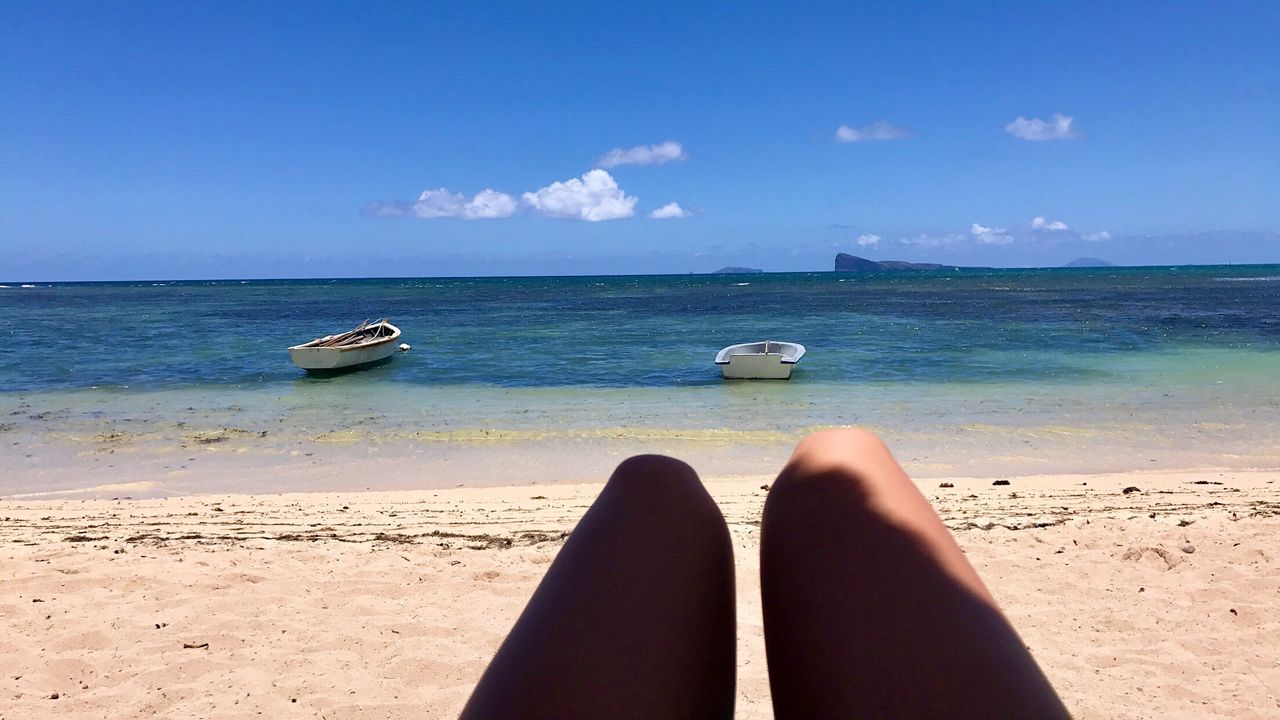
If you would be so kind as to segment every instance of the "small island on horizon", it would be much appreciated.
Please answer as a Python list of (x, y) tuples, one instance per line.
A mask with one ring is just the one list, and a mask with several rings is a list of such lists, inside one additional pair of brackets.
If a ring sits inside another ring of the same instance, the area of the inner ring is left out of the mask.
[[(837, 253), (834, 263), (834, 272), (853, 272), (866, 273), (900, 271), (968, 270), (992, 270), (996, 268), (973, 266), (961, 266), (933, 263), (917, 263), (891, 260), (887, 261), (876, 261), (845, 253)], [(1061, 267), (1069, 268), (1116, 267), (1115, 263), (1097, 258), (1084, 257), (1071, 261)]]
[(752, 274), (765, 272), (764, 269), (739, 266), (727, 266), (710, 273), (713, 274)]
[(952, 269), (977, 270), (992, 269), (977, 267), (962, 267), (933, 263), (915, 263), (903, 261), (875, 261), (845, 253), (838, 253), (835, 258), (834, 271), (839, 272), (859, 272), (864, 273), (894, 271), (919, 271)]

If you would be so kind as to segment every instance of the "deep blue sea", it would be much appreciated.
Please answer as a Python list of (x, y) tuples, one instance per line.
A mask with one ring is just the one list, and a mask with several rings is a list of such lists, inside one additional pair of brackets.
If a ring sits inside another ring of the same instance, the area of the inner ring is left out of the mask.
[[(875, 275), (829, 273), (592, 277), (69, 283), (0, 286), (5, 338), (0, 357), (0, 432), (23, 437), (9, 448), (52, 443), (97, 447), (108, 436), (158, 451), (201, 432), (234, 431), (227, 444), (260, 435), (293, 447), (323, 439), (355, 443), (613, 443), (662, 450), (666, 442), (710, 448), (734, 441), (784, 447), (809, 429), (830, 425), (865, 424), (886, 434), (920, 473), (1111, 469), (1158, 464), (1252, 466), (1280, 464), (1280, 265), (923, 272)], [(310, 378), (291, 364), (285, 347), (381, 317), (391, 318), (413, 349), (378, 367), (337, 377)], [(711, 359), (724, 345), (767, 339), (801, 342), (809, 351), (791, 381), (723, 381)]]

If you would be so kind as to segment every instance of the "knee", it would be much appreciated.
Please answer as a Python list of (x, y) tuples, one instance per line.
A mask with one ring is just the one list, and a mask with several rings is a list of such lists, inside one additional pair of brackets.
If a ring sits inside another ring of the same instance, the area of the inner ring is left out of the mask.
[(790, 463), (823, 466), (835, 464), (854, 468), (873, 462), (880, 462), (892, 456), (887, 446), (874, 432), (858, 428), (834, 428), (813, 433), (801, 440), (793, 452)]
[(728, 529), (721, 512), (694, 470), (684, 462), (662, 455), (638, 455), (622, 461), (613, 474), (600, 497), (625, 508), (631, 518), (640, 518), (656, 532), (704, 538), (713, 537), (720, 545), (728, 542)]
[(885, 469), (898, 467), (885, 443), (873, 432), (856, 428), (834, 428), (813, 433), (799, 442), (777, 482), (784, 486), (799, 484), (811, 485), (835, 482), (845, 485), (865, 486), (886, 477)]
[(680, 507), (691, 507), (716, 506), (694, 469), (680, 460), (662, 455), (637, 455), (622, 461), (609, 480), (607, 488), (609, 492), (627, 496), (628, 501), (645, 503), (649, 505), (670, 505)]
[(639, 489), (650, 489), (657, 485), (670, 488), (693, 485), (701, 487), (700, 479), (692, 467), (680, 460), (662, 455), (646, 454), (629, 457), (618, 465), (609, 481), (610, 485), (616, 485)]
[(860, 428), (842, 427), (817, 431), (807, 436), (799, 442), (792, 457), (820, 457), (845, 455), (854, 456), (862, 456), (886, 452), (888, 447), (874, 432)]

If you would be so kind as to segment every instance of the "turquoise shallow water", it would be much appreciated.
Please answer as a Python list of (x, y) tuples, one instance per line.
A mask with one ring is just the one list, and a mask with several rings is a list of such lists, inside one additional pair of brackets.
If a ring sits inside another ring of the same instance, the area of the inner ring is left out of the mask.
[[(158, 457), (195, 448), (306, 455), (310, 446), (391, 447), (404, 452), (492, 444), (549, 457), (569, 451), (611, 456), (637, 449), (701, 454), (716, 470), (745, 473), (762, 457), (774, 462), (796, 437), (815, 426), (858, 424), (880, 429), (916, 473), (1119, 470), (1150, 466), (1277, 466), (1280, 461), (1280, 265), (954, 272), (866, 276), (827, 273), (718, 276), (439, 279), (62, 284), (0, 288), (6, 336), (0, 366), (0, 462), (21, 471), (0, 484), (0, 494), (56, 481), (31, 469), (55, 447), (84, 455), (123, 448)], [(396, 321), (414, 349), (377, 368), (331, 378), (309, 378), (290, 364), (284, 347), (381, 315)], [(804, 342), (810, 352), (789, 382), (723, 382), (711, 360), (720, 346), (768, 338)], [(754, 446), (760, 452), (725, 455), (730, 446)]]
[(398, 323), (417, 353), (359, 380), (381, 383), (523, 387), (672, 387), (718, 382), (708, 358), (724, 344), (767, 338), (798, 340), (812, 349), (802, 368), (807, 382), (852, 383), (891, 382), (939, 384), (1046, 379), (1106, 380), (1118, 364), (1199, 348), (1275, 351), (1280, 348), (1280, 322), (1277, 318), (1280, 266), (1025, 270), (861, 276), (829, 273), (728, 276), (675, 276), (65, 284), (0, 288), (7, 338), (0, 360), (0, 392), (115, 385), (141, 389), (190, 385), (267, 386), (294, 382), (299, 376), (282, 351), (285, 346), (383, 315)]

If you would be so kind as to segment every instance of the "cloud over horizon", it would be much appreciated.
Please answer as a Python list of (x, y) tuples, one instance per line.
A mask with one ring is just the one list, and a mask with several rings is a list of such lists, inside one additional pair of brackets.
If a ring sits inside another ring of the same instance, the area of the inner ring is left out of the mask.
[(611, 168), (623, 165), (660, 165), (668, 162), (684, 160), (687, 156), (681, 143), (669, 140), (655, 145), (641, 145), (628, 148), (615, 148), (607, 152), (600, 157), (597, 163), (601, 168)]
[(959, 244), (965, 241), (968, 236), (963, 233), (948, 233), (940, 234), (920, 233), (913, 237), (904, 237), (899, 239), (899, 244), (933, 248), (949, 246)]
[[(368, 217), (408, 216), (422, 219), (452, 218), (470, 221), (505, 218), (516, 214), (522, 206), (548, 217), (594, 222), (632, 217), (638, 198), (626, 195), (607, 171), (594, 168), (578, 178), (555, 182), (532, 192), (524, 192), (519, 200), (509, 194), (486, 188), (470, 198), (442, 187), (423, 191), (415, 201), (395, 203), (371, 202), (361, 212)], [(659, 219), (686, 217), (691, 213), (673, 202), (656, 210), (650, 216)]]
[(1049, 121), (1034, 118), (1030, 119), (1020, 116), (1004, 127), (1007, 132), (1022, 140), (1035, 141), (1064, 140), (1077, 139), (1081, 136), (1075, 126), (1075, 118), (1055, 112)]
[(544, 216), (565, 219), (572, 219), (595, 222), (633, 217), (638, 198), (626, 195), (607, 171), (600, 169), (593, 169), (576, 178), (556, 182), (532, 192), (523, 193), (522, 198), (526, 205)]
[(1023, 245), (1038, 244), (1046, 246), (1077, 240), (1098, 242), (1111, 239), (1112, 234), (1105, 230), (1084, 234), (1071, 230), (1067, 224), (1059, 220), (1050, 221), (1043, 216), (1036, 216), (1026, 225), (1021, 225), (1012, 231), (1005, 228), (989, 227), (976, 222), (972, 222), (967, 232), (926, 233), (899, 238), (898, 243), (902, 245), (934, 248), (960, 246), (1003, 246), (1017, 243)]
[(670, 219), (680, 219), (690, 217), (692, 212), (684, 208), (677, 203), (673, 201), (654, 210), (648, 214), (649, 218), (657, 220)]
[(969, 232), (977, 243), (985, 245), (1006, 245), (1012, 243), (1015, 239), (1003, 228), (998, 228), (986, 227), (976, 223), (972, 223)]
[(479, 192), (469, 200), (463, 195), (442, 187), (423, 191), (413, 203), (371, 203), (365, 207), (364, 214), (375, 217), (386, 217), (408, 215), (423, 219), (450, 218), (469, 220), (496, 219), (508, 217), (518, 212), (519, 202), (510, 195), (487, 188)]
[(907, 129), (895, 126), (886, 121), (881, 120), (859, 128), (852, 127), (844, 124), (840, 125), (835, 131), (834, 140), (841, 143), (850, 143), (872, 141), (884, 141), (910, 138), (913, 134)]
[(1041, 230), (1051, 232), (1060, 232), (1069, 230), (1067, 225), (1060, 221), (1047, 221), (1045, 217), (1041, 216), (1035, 216), (1030, 225), (1033, 230)]

